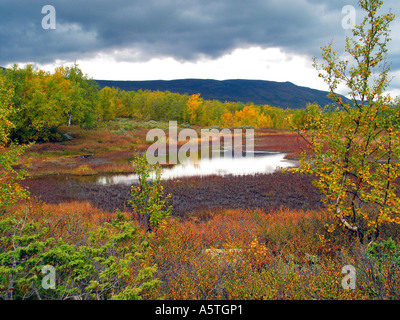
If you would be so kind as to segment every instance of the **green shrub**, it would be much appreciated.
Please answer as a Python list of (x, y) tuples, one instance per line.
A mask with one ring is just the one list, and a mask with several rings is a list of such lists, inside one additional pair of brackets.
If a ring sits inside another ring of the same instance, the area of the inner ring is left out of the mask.
[[(170, 195), (164, 195), (164, 190), (161, 184), (161, 166), (148, 164), (146, 154), (136, 154), (133, 161), (139, 181), (139, 186), (135, 185), (131, 187), (131, 194), (132, 200), (128, 202), (132, 207), (134, 211), (134, 214), (149, 231), (158, 226), (162, 220), (171, 215), (172, 207), (167, 205), (167, 202)], [(154, 177), (152, 182), (149, 181), (151, 173)]]
[(380, 264), (385, 263), (389, 263), (392, 265), (400, 266), (400, 246), (396, 244), (396, 242), (391, 238), (387, 239), (378, 243), (374, 242), (370, 246), (367, 250), (367, 255), (374, 260)]

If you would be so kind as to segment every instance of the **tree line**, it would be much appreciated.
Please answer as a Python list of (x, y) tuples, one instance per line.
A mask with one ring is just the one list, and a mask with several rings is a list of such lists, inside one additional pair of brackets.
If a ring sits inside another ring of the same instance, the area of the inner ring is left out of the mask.
[[(322, 107), (314, 103), (309, 103), (305, 109), (285, 109), (268, 105), (256, 105), (252, 103), (248, 103), (211, 100), (205, 100), (198, 94), (192, 95), (150, 90), (126, 91), (116, 88), (105, 87), (100, 89), (96, 81), (90, 78), (76, 64), (71, 67), (59, 67), (52, 73), (35, 68), (31, 65), (20, 67), (16, 64), (11, 68), (0, 71), (0, 77), (3, 91), (13, 90), (13, 94), (10, 101), (11, 110), (7, 114), (7, 120), (14, 124), (10, 132), (10, 139), (19, 143), (60, 141), (64, 138), (58, 129), (62, 126), (78, 125), (86, 129), (93, 129), (108, 121), (118, 118), (128, 118), (136, 120), (176, 121), (180, 124), (201, 126), (240, 127), (250, 126), (257, 128), (264, 127), (289, 130), (300, 128), (312, 129), (316, 117), (332, 117), (334, 113), (339, 114), (344, 110), (336, 109), (333, 105)], [(397, 115), (397, 103), (393, 103), (392, 108), (387, 108), (383, 117)], [(396, 119), (395, 124), (399, 124), (400, 120)]]
[[(290, 129), (294, 126), (302, 126), (307, 120), (307, 110), (286, 109), (265, 105), (245, 104), (241, 102), (223, 102), (216, 100), (205, 100), (198, 94), (192, 95), (149, 90), (125, 91), (112, 87), (99, 88), (98, 83), (83, 73), (77, 64), (70, 67), (59, 66), (53, 73), (34, 68), (31, 64), (21, 67), (15, 65), (11, 68), (0, 71), (0, 77), (3, 91), (12, 90), (13, 94), (10, 100), (11, 111), (7, 114), (7, 120), (14, 124), (10, 132), (10, 139), (19, 143), (38, 142), (50, 142), (59, 141), (64, 139), (57, 129), (62, 126), (77, 125), (87, 129), (93, 129), (108, 121), (118, 118), (130, 118), (136, 120), (177, 121), (181, 124), (203, 126), (238, 127), (242, 126), (267, 127), (278, 129)], [(310, 105), (307, 109), (312, 109), (317, 106)]]

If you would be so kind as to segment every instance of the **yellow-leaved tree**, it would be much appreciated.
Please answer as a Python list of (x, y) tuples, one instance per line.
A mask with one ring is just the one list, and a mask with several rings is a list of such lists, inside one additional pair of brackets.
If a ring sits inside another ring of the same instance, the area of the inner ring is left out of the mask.
[(223, 114), (222, 115), (220, 119), (220, 124), (225, 127), (233, 127), (234, 123), (234, 118), (232, 113), (227, 109), (225, 109)]
[(235, 125), (238, 126), (256, 126), (257, 124), (257, 119), (259, 115), (259, 111), (253, 106), (255, 105), (248, 105), (250, 106), (245, 106), (242, 110), (238, 111), (235, 111)]
[(203, 100), (204, 99), (200, 98), (200, 94), (192, 94), (188, 100), (187, 105), (187, 109), (189, 116), (189, 122), (193, 124), (195, 124), (197, 120), (198, 116), (198, 111), (199, 107), (203, 104)]
[(3, 75), (0, 73), (0, 216), (11, 205), (15, 203), (19, 200), (28, 196), (27, 191), (22, 188), (17, 181), (23, 179), (25, 172), (21, 170), (17, 171), (14, 166), (18, 163), (18, 158), (25, 150), (27, 146), (20, 146), (10, 143), (9, 138), (10, 130), (14, 127), (13, 123), (9, 120), (12, 113), (15, 112), (11, 101), (14, 91), (12, 87), (8, 86)]
[[(345, 48), (349, 60), (341, 58), (333, 49), (332, 43), (323, 48), (323, 64), (319, 64), (314, 60), (315, 66), (329, 87), (330, 97), (337, 105), (337, 110), (328, 117), (321, 111), (315, 110), (310, 125), (313, 129), (301, 133), (310, 144), (313, 152), (309, 155), (304, 154), (298, 171), (316, 176), (315, 184), (322, 192), (328, 207), (337, 218), (338, 224), (355, 235), (362, 241), (374, 241), (379, 236), (382, 225), (394, 223), (400, 224), (400, 211), (399, 186), (395, 180), (400, 176), (400, 130), (396, 123), (399, 112), (398, 107), (385, 92), (388, 86), (390, 66), (387, 62), (387, 45), (389, 41), (389, 23), (395, 19), (393, 13), (379, 13), (384, 1), (376, 0), (360, 0), (359, 5), (365, 14), (362, 23), (354, 28), (352, 38), (347, 38)], [(344, 101), (337, 91), (340, 84), (347, 85), (351, 102)]]

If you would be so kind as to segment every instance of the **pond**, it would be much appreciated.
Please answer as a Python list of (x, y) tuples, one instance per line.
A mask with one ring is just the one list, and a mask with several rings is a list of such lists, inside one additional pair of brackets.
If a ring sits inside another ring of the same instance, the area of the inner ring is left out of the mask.
[[(272, 173), (281, 168), (297, 167), (297, 162), (292, 160), (285, 160), (286, 153), (262, 151), (255, 151), (250, 154), (243, 153), (239, 156), (232, 155), (226, 156), (229, 151), (225, 151), (218, 157), (205, 158), (197, 161), (187, 161), (168, 168), (162, 168), (162, 179), (170, 179), (193, 176), (222, 175), (247, 175), (261, 173)], [(119, 174), (115, 175), (100, 176), (96, 177), (96, 183), (104, 185), (121, 184), (131, 184), (138, 181), (137, 174)]]

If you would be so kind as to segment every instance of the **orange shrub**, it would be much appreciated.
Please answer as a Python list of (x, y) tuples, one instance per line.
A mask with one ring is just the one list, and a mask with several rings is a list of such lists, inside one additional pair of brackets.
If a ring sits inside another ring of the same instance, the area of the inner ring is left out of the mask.
[(48, 204), (31, 201), (29, 202), (21, 203), (13, 208), (12, 212), (21, 216), (26, 216), (27, 219), (38, 222), (47, 226), (48, 230), (47, 237), (61, 238), (68, 242), (79, 244), (87, 238), (89, 231), (104, 223), (104, 222), (116, 217), (116, 213), (111, 213), (105, 212), (93, 206), (88, 202), (74, 202), (58, 204)]

